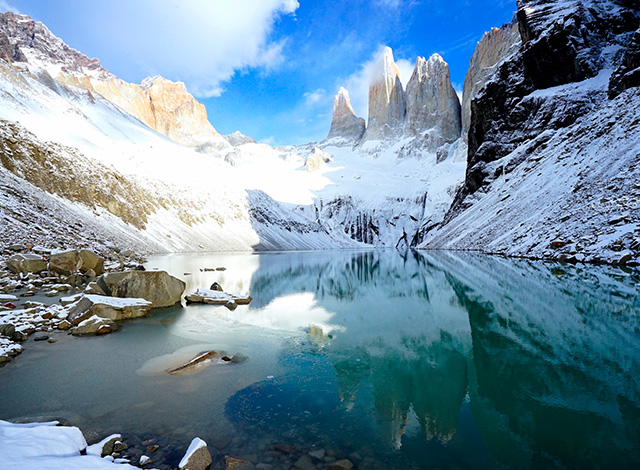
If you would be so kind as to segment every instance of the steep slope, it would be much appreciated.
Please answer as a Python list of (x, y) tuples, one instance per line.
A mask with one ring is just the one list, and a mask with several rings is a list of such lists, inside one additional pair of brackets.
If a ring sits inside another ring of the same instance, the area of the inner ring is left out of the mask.
[(467, 171), (465, 181), (445, 219), (445, 225), (427, 238), (426, 248), (474, 249), (524, 256), (617, 262), (637, 260), (640, 253), (640, 209), (637, 205), (639, 169), (636, 164), (640, 147), (640, 129), (637, 117), (640, 95), (638, 88), (630, 88), (612, 101), (607, 96), (612, 70), (619, 67), (640, 21), (637, 2), (612, 0), (587, 2), (518, 2), (518, 25), (522, 40), (520, 49), (500, 65), (493, 76), (472, 100)]

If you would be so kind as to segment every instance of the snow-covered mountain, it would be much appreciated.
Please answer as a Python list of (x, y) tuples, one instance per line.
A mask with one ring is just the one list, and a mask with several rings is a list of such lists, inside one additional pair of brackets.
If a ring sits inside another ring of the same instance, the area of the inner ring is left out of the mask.
[(442, 227), (429, 233), (423, 246), (427, 248), (472, 249), (522, 256), (615, 262), (638, 260), (640, 245), (640, 170), (638, 163), (640, 144), (640, 91), (637, 78), (640, 9), (637, 1), (518, 1), (517, 22), (522, 43), (513, 54), (495, 66), (496, 70), (471, 101), (470, 128), (468, 136), (468, 165), (464, 184), (460, 189)]
[(356, 116), (344, 88), (336, 96), (328, 139), (302, 146), (273, 148), (237, 133), (221, 137), (207, 119), (205, 110), (182, 85), (156, 76), (138, 85), (122, 81), (93, 60), (67, 46), (44, 26), (23, 15), (0, 14), (0, 105), (2, 162), (0, 184), (9, 187), (20, 181), (21, 197), (4, 194), (2, 239), (28, 242), (32, 232), (15, 239), (20, 220), (15, 210), (26, 198), (45, 205), (45, 212), (75, 214), (47, 228), (47, 219), (38, 218), (42, 232), (61, 233), (80, 216), (82, 225), (95, 227), (92, 236), (154, 251), (285, 249), (380, 246), (469, 249), (523, 256), (619, 262), (637, 261), (640, 251), (640, 216), (637, 157), (640, 141), (637, 113), (639, 106), (640, 15), (637, 1), (619, 0), (564, 1), (519, 1), (515, 21), (490, 31), (481, 39), (472, 58), (460, 103), (451, 83), (447, 63), (438, 55), (417, 59), (413, 75), (404, 89), (390, 48), (383, 49), (370, 85), (368, 121)]

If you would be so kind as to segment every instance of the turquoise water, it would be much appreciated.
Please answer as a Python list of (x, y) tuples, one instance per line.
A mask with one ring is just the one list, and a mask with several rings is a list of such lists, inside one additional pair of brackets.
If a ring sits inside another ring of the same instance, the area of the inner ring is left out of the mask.
[[(327, 460), (349, 458), (358, 469), (487, 468), (627, 468), (640, 466), (640, 273), (607, 267), (572, 266), (454, 253), (401, 254), (394, 251), (248, 254), (177, 255), (149, 259), (147, 269), (164, 269), (186, 281), (189, 290), (219, 282), (227, 292), (252, 295), (252, 303), (232, 311), (220, 306), (194, 305), (159, 310), (146, 318), (124, 323), (120, 331), (103, 337), (77, 338), (60, 333), (55, 344), (26, 342), (26, 352), (0, 370), (0, 419), (60, 418), (85, 430), (89, 440), (119, 431), (130, 445), (130, 456), (137, 458), (150, 441), (162, 447), (153, 457), (155, 467), (173, 468), (195, 435), (210, 443), (216, 467), (225, 453), (286, 469), (308, 452), (324, 448)], [(190, 375), (171, 376), (165, 372), (208, 349), (249, 358), (240, 364), (211, 364)], [(325, 463), (311, 459), (318, 469)], [(226, 271), (204, 270), (224, 266)]]

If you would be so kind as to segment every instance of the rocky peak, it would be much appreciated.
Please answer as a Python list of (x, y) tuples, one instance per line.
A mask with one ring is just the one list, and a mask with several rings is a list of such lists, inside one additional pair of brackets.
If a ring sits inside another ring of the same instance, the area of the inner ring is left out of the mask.
[(406, 111), (405, 134), (413, 136), (426, 137), (430, 140), (429, 145), (434, 150), (444, 144), (453, 142), (460, 137), (461, 124), (460, 119), (460, 103), (457, 95), (451, 83), (448, 65), (439, 54), (434, 54), (427, 60), (423, 57), (417, 58), (413, 73), (407, 85), (406, 96)]
[(519, 48), (521, 43), (518, 23), (515, 19), (499, 28), (493, 28), (484, 34), (478, 43), (470, 61), (470, 65), (464, 81), (462, 104), (462, 136), (465, 142), (467, 141), (470, 121), (471, 107), (471, 101), (476, 94), (480, 90), (495, 71), (497, 66)]
[(365, 120), (356, 116), (350, 102), (348, 91), (341, 87), (334, 99), (333, 110), (333, 115), (330, 130), (326, 140), (336, 140), (341, 141), (345, 144), (352, 144), (357, 142), (361, 139), (365, 132), (366, 126)]
[(385, 47), (376, 65), (374, 75), (369, 88), (369, 105), (367, 129), (365, 133), (365, 139), (370, 140), (381, 139), (399, 135), (403, 129), (406, 110), (405, 96), (402, 86), (398, 67), (396, 66), (391, 48)]
[(65, 44), (61, 39), (57, 37), (43, 24), (35, 21), (27, 16), (7, 12), (0, 15), (0, 58), (6, 59), (10, 58), (9, 62), (25, 62), (46, 69), (52, 76), (56, 76), (60, 72), (72, 72), (84, 74), (104, 80), (112, 80), (117, 78), (101, 66), (98, 59), (88, 57)]

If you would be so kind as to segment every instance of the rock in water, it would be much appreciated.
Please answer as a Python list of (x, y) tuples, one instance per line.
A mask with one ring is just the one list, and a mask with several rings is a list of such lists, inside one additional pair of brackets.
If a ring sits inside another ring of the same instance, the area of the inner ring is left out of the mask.
[(178, 470), (205, 470), (212, 464), (212, 459), (207, 447), (206, 442), (196, 436), (192, 441), (184, 456), (178, 466)]
[(330, 130), (326, 140), (331, 140), (340, 141), (335, 143), (346, 145), (356, 143), (361, 139), (365, 132), (366, 124), (364, 119), (356, 116), (350, 102), (348, 91), (341, 87), (334, 99), (333, 110), (333, 115)]
[(47, 269), (47, 263), (41, 256), (33, 254), (15, 254), (7, 259), (6, 264), (10, 271), (14, 273), (38, 273)]
[(125, 271), (119, 272), (107, 273), (97, 280), (97, 283), (106, 294), (116, 297), (127, 298), (143, 298), (153, 303), (152, 308), (165, 307), (171, 306), (180, 301), (186, 286), (184, 282), (170, 275), (164, 271)]
[(79, 336), (98, 335), (102, 335), (110, 333), (118, 329), (117, 324), (111, 320), (94, 315), (78, 323), (76, 327), (71, 330), (71, 334)]
[(78, 325), (85, 320), (94, 316), (112, 321), (117, 321), (145, 316), (152, 306), (151, 302), (144, 299), (138, 298), (134, 299), (130, 298), (123, 299), (97, 295), (84, 295), (78, 300), (69, 306), (68, 317), (68, 321), (74, 326)]
[(403, 129), (406, 110), (405, 96), (400, 78), (399, 70), (394, 61), (392, 49), (386, 46), (376, 65), (376, 71), (369, 89), (369, 106), (368, 123), (364, 138), (366, 140), (378, 140), (398, 136)]
[(453, 142), (459, 138), (461, 129), (460, 104), (458, 97), (451, 83), (448, 64), (437, 54), (433, 54), (428, 61), (421, 57), (417, 58), (413, 73), (407, 85), (406, 94), (406, 110), (405, 135), (423, 137), (427, 136), (430, 140), (430, 147), (433, 151), (444, 144)]

